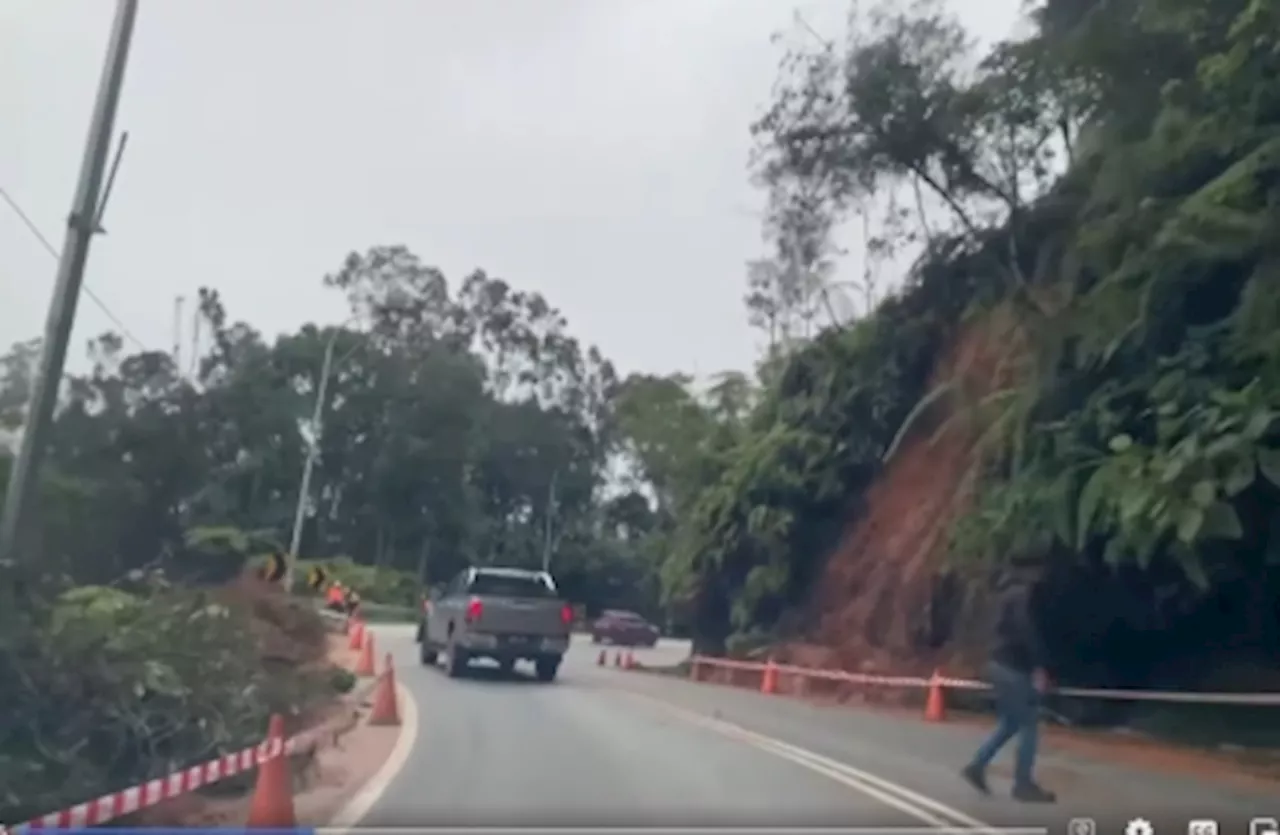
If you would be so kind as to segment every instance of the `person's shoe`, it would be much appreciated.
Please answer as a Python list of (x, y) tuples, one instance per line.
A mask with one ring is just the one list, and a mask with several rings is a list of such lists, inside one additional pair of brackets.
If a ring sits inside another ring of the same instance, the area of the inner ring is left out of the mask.
[(961, 775), (975, 790), (984, 795), (990, 795), (990, 789), (987, 783), (984, 770), (976, 765), (971, 764), (964, 767), (961, 771)]
[(1021, 785), (1015, 785), (1012, 791), (1012, 796), (1016, 801), (1031, 803), (1056, 803), (1056, 794), (1034, 783), (1029, 783)]

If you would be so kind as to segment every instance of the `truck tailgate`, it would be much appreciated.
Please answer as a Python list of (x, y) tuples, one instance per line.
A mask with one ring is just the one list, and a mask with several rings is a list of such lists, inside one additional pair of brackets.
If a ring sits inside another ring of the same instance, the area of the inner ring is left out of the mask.
[(470, 625), (474, 631), (495, 634), (512, 634), (551, 637), (562, 637), (568, 635), (571, 627), (562, 620), (563, 602), (555, 599), (540, 599), (485, 595), (478, 598), (482, 606), (479, 618)]

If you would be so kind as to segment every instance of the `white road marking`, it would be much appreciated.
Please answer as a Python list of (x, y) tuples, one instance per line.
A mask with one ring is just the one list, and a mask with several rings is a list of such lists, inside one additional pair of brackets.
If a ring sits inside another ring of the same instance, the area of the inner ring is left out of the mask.
[(341, 835), (350, 831), (367, 815), (405, 765), (416, 743), (419, 729), (417, 704), (409, 690), (397, 681), (396, 691), (399, 704), (401, 726), (398, 738), (386, 761), (368, 781), (334, 816), (328, 825), (323, 828), (325, 832)]
[(683, 708), (657, 697), (628, 691), (619, 691), (630, 697), (647, 702), (686, 721), (750, 745), (818, 773), (896, 809), (938, 830), (953, 830), (959, 828), (971, 833), (998, 833), (1002, 830), (970, 816), (937, 800), (879, 776), (804, 748), (750, 730), (737, 724)]

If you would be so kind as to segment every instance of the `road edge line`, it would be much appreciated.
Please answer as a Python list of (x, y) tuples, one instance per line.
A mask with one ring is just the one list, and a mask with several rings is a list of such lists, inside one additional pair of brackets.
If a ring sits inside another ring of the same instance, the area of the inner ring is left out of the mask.
[(416, 743), (419, 730), (418, 707), (412, 694), (404, 685), (397, 682), (396, 689), (401, 715), (400, 732), (390, 754), (375, 773), (338, 811), (327, 824), (314, 828), (329, 835), (341, 835), (356, 827), (370, 811), (405, 766)]
[(974, 833), (997, 832), (998, 828), (970, 816), (942, 802), (895, 782), (810, 750), (749, 729), (728, 720), (685, 708), (655, 696), (624, 690), (625, 695), (648, 702), (685, 721), (702, 727), (792, 762), (862, 793), (938, 829), (954, 829), (957, 822)]
[(743, 734), (757, 737), (797, 756), (808, 759), (817, 764), (838, 770), (848, 776), (895, 795), (907, 802), (963, 825), (974, 832), (997, 832), (1003, 830), (969, 815), (928, 795), (921, 793), (876, 774), (804, 748), (743, 728)]

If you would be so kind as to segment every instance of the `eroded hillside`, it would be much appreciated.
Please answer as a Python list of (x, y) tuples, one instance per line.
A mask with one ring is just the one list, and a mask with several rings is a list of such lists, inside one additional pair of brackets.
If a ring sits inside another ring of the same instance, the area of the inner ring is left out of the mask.
[(962, 623), (973, 627), (976, 621), (957, 618), (967, 607), (962, 583), (944, 575), (955, 521), (972, 508), (978, 469), (982, 464), (980, 416), (976, 404), (1011, 385), (1016, 361), (1012, 347), (1020, 342), (1010, 316), (991, 315), (964, 328), (944, 354), (930, 381), (930, 391), (950, 393), (935, 400), (908, 428), (883, 469), (864, 494), (855, 521), (828, 558), (813, 601), (816, 627), (811, 636), (817, 643), (835, 650), (831, 661), (846, 669), (914, 667), (925, 671), (971, 647), (962, 639), (973, 636), (957, 630)]
[[(902, 288), (861, 319), (771, 356), (761, 375), (762, 391), (749, 415), (720, 421), (686, 485), (666, 570), (668, 593), (694, 601), (697, 645), (705, 651), (815, 642), (825, 662), (906, 670), (963, 664), (984, 621), (983, 599), (1011, 554), (1033, 555), (1045, 566), (1045, 593), (1037, 608), (1063, 681), (1105, 685), (1257, 687), (1280, 654), (1280, 364), (1280, 260), (1273, 233), (1280, 218), (1280, 93), (1267, 81), (1280, 71), (1280, 55), (1268, 47), (1280, 10), (1239, 0), (1214, 0), (1192, 16), (1175, 0), (1075, 4), (1046, 0), (1023, 36), (975, 54), (959, 26), (936, 6), (886, 7), (853, 22), (844, 48), (800, 48), (785, 63), (772, 106), (756, 126), (758, 173), (770, 189), (780, 275), (828, 273), (832, 230), (875, 201), (904, 201), (875, 245), (926, 245)], [(1135, 74), (1126, 56), (1161, 55)]]

